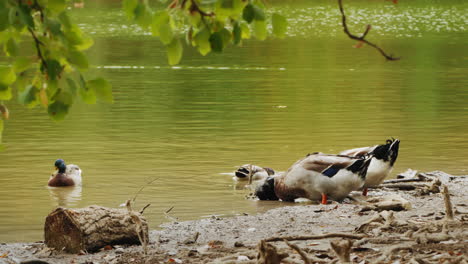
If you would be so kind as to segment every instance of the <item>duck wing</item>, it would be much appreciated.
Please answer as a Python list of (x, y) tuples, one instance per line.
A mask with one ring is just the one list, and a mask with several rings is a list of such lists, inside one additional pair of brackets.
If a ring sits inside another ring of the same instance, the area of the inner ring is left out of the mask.
[(336, 155), (322, 154), (318, 154), (310, 155), (303, 160), (300, 164), (304, 169), (320, 173), (328, 177), (333, 177), (340, 170), (348, 167), (352, 165), (356, 162), (357, 158), (350, 157), (341, 155)]
[(339, 154), (342, 155), (357, 157), (362, 157), (367, 155), (373, 151), (377, 146), (376, 144), (376, 146), (364, 147), (351, 149), (340, 152)]

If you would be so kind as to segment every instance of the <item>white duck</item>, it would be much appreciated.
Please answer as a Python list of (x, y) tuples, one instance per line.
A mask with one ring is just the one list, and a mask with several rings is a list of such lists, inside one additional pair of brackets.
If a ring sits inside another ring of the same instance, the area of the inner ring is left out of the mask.
[(398, 156), (399, 147), (400, 139), (390, 139), (386, 141), (386, 144), (381, 145), (377, 145), (369, 147), (365, 147), (346, 150), (340, 153), (341, 155), (345, 155), (357, 157), (365, 157), (371, 155), (372, 159), (368, 169), (365, 183), (363, 187), (363, 195), (367, 196), (368, 187), (372, 187), (376, 186), (380, 184), (385, 180), (392, 170), (395, 162)]
[(268, 177), (263, 184), (258, 187), (255, 192), (257, 196), (261, 200), (274, 200), (293, 201), (297, 198), (306, 198), (312, 200), (317, 200), (321, 199), (321, 204), (326, 204), (329, 197), (335, 200), (343, 200), (351, 191), (360, 189), (364, 184), (368, 167), (372, 157), (365, 158), (353, 157), (338, 155), (332, 155), (320, 153), (313, 153), (298, 161), (289, 168), (284, 174), (274, 177)]

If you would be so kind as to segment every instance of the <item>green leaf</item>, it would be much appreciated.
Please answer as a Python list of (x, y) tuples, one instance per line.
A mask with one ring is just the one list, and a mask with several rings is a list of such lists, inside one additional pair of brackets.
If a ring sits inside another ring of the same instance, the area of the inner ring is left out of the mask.
[(12, 92), (11, 87), (7, 86), (3, 84), (0, 84), (0, 100), (10, 100), (12, 97)]
[(287, 28), (288, 23), (286, 18), (276, 13), (272, 15), (272, 20), (273, 32), (276, 36), (280, 38), (284, 38), (286, 34)]
[(249, 4), (244, 8), (243, 13), (243, 19), (250, 24), (254, 19), (255, 17), (255, 13), (254, 6), (251, 4)]
[(96, 102), (96, 95), (95, 91), (86, 87), (81, 86), (79, 92), (81, 98), (85, 103), (90, 104), (95, 104)]
[(28, 69), (32, 64), (32, 62), (30, 58), (26, 57), (17, 57), (14, 62), (13, 65), (13, 70), (16, 72), (20, 73)]
[(162, 42), (166, 45), (168, 45), (173, 42), (174, 36), (169, 18), (168, 20), (162, 23), (159, 28), (159, 35), (161, 42)]
[(64, 0), (48, 0), (48, 4), (47, 5), (48, 9), (57, 14), (65, 10), (66, 6), (66, 1)]
[(234, 25), (232, 35), (233, 33), (233, 41), (235, 45), (239, 45), (241, 41), (242, 35), (242, 29), (240, 25), (236, 22)]
[(265, 40), (267, 36), (267, 26), (266, 21), (262, 20), (255, 20), (252, 25), (253, 25), (253, 30), (256, 38), (260, 40)]
[(170, 65), (174, 65), (179, 63), (182, 57), (183, 49), (180, 39), (174, 38), (172, 42), (167, 46), (168, 62)]
[(60, 101), (56, 101), (54, 102), (48, 106), (48, 113), (51, 118), (56, 121), (59, 121), (64, 119), (68, 113), (69, 108), (70, 106)]
[(9, 18), (9, 23), (15, 28), (19, 31), (23, 29), (24, 27), (24, 25), (17, 14), (20, 12), (18, 7), (13, 7), (11, 8), (10, 8), (8, 16)]
[(210, 52), (211, 51), (210, 36), (210, 30), (207, 28), (205, 27), (195, 35), (194, 39), (197, 46), (197, 48), (200, 54), (204, 56)]
[(254, 19), (257, 21), (264, 21), (265, 19), (265, 13), (263, 9), (257, 5), (254, 5), (253, 10), (254, 8)]
[(32, 16), (31, 15), (31, 10), (28, 6), (22, 5), (20, 5), (18, 11), (19, 9), (19, 17), (23, 24), (27, 25), (30, 28), (34, 28), (34, 21)]
[(126, 14), (128, 19), (132, 20), (135, 16), (135, 10), (138, 4), (138, 0), (123, 0), (122, 5), (123, 5), (122, 7)]
[(5, 46), (5, 51), (9, 56), (13, 57), (18, 55), (18, 46), (14, 38), (10, 38), (7, 42)]
[(54, 35), (58, 35), (62, 34), (61, 26), (62, 26), (60, 22), (59, 21), (48, 18), (47, 18), (46, 22), (46, 26), (50, 32)]
[(224, 28), (220, 31), (223, 43), (223, 49), (228, 45), (232, 38), (232, 34), (228, 29)]
[(111, 86), (105, 79), (101, 78), (97, 78), (97, 79), (87, 81), (87, 85), (88, 89), (93, 90), (94, 90), (96, 95), (98, 99), (111, 103), (113, 103), (112, 87)]
[(143, 3), (138, 3), (134, 11), (135, 15), (135, 20), (139, 26), (143, 28), (147, 28), (151, 25), (152, 21), (152, 16), (151, 11), (147, 5)]
[(234, 7), (234, 1), (232, 0), (221, 0), (221, 7), (226, 9), (230, 9)]
[(160, 36), (160, 28), (163, 23), (168, 23), (169, 19), (169, 15), (167, 11), (165, 10), (156, 12), (153, 18), (153, 20), (151, 26), (152, 35), (155, 36)]
[(73, 24), (72, 23), (67, 13), (65, 12), (63, 12), (59, 14), (58, 18), (62, 25), (67, 29), (71, 29)]
[(35, 86), (29, 85), (28, 85), (25, 90), (24, 90), (18, 94), (18, 102), (30, 108), (34, 107), (38, 103), (38, 99), (39, 89), (38, 90)]
[(0, 67), (0, 84), (3, 84), (4, 86), (8, 86), (15, 82), (16, 78), (16, 75), (12, 68), (10, 68)]
[(74, 95), (75, 96), (78, 90), (78, 89), (77, 85), (76, 85), (74, 80), (70, 78), (67, 78), (66, 80), (70, 91), (72, 95)]
[(63, 103), (64, 104), (71, 106), (73, 102), (73, 95), (69, 92), (62, 89), (61, 88), (53, 99), (56, 101), (59, 101)]
[(222, 52), (224, 48), (222, 32), (215, 32), (212, 34), (211, 35), (209, 40), (211, 45), (211, 49), (215, 52)]
[(47, 73), (50, 80), (56, 80), (62, 72), (62, 67), (58, 61), (53, 59), (51, 60), (46, 60), (47, 69)]
[(5, 7), (0, 7), (0, 31), (4, 31), (6, 29), (10, 26), (9, 19), (9, 10)]
[(194, 27), (198, 27), (202, 20), (201, 19), (201, 14), (198, 12), (192, 12), (194, 13), (189, 13), (188, 17), (189, 19), (189, 23)]
[(79, 51), (75, 50), (69, 52), (69, 56), (68, 58), (69, 62), (76, 66), (77, 66), (78, 69), (83, 70), (87, 70), (89, 66), (88, 64), (88, 60), (86, 56), (86, 55)]
[(250, 28), (249, 28), (248, 24), (244, 23), (246, 22), (241, 22), (240, 25), (242, 32), (241, 36), (243, 40), (244, 39), (250, 39), (251, 36), (250, 32)]

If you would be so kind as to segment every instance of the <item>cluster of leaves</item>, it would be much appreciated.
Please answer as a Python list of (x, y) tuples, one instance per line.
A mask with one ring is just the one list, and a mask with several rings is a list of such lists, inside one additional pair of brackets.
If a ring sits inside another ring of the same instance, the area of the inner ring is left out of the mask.
[(4, 47), (0, 52), (5, 55), (0, 66), (0, 108), (3, 117), (0, 121), (0, 134), (3, 127), (3, 120), (8, 118), (8, 110), (3, 101), (11, 100), (16, 92), (19, 102), (29, 107), (40, 105), (47, 109), (49, 116), (55, 120), (60, 120), (65, 117), (75, 98), (80, 97), (85, 103), (95, 103), (97, 98), (104, 101), (113, 102), (111, 87), (106, 80), (100, 78), (86, 81), (82, 74), (89, 67), (87, 58), (83, 51), (92, 46), (93, 40), (82, 32), (78, 26), (71, 21), (67, 13), (67, 0), (1, 0), (0, 5), (0, 46)]
[[(0, 66), (0, 111), (3, 115), (0, 119), (0, 143), (4, 120), (9, 118), (9, 112), (4, 102), (12, 99), (15, 92), (20, 103), (31, 108), (39, 105), (45, 108), (52, 119), (61, 120), (65, 117), (76, 98), (80, 98), (86, 103), (94, 104), (97, 99), (108, 102), (113, 102), (111, 86), (105, 79), (100, 78), (86, 81), (82, 74), (90, 67), (84, 51), (93, 46), (93, 40), (70, 20), (68, 8), (69, 0), (0, 0), (0, 47), (4, 47), (0, 53), (5, 55)], [(270, 17), (266, 14), (264, 4), (259, 0), (173, 0), (164, 8), (155, 9), (149, 5), (148, 0), (123, 0), (123, 9), (129, 19), (136, 22), (142, 29), (151, 31), (153, 35), (158, 37), (167, 48), (168, 62), (172, 65), (180, 62), (183, 51), (182, 37), (184, 37), (189, 46), (195, 47), (201, 55), (205, 55), (211, 52), (222, 52), (228, 44), (241, 45), (242, 39), (247, 39), (253, 36), (260, 40), (267, 38), (269, 21), (271, 21), (274, 35), (284, 38), (287, 27), (287, 21), (282, 15), (274, 14)]]
[(136, 23), (142, 28), (151, 32), (153, 36), (157, 36), (167, 48), (168, 62), (172, 65), (179, 63), (183, 53), (183, 41), (184, 35), (187, 45), (195, 47), (202, 56), (212, 52), (222, 52), (228, 44), (241, 45), (242, 39), (247, 39), (253, 36), (260, 40), (266, 39), (268, 32), (268, 25), (270, 20), (275, 35), (281, 38), (285, 36), (287, 28), (287, 20), (279, 14), (272, 14), (270, 18), (266, 13), (264, 3), (259, 0), (173, 0), (167, 7), (160, 10), (155, 10), (144, 0), (123, 0), (123, 8), (128, 18)]

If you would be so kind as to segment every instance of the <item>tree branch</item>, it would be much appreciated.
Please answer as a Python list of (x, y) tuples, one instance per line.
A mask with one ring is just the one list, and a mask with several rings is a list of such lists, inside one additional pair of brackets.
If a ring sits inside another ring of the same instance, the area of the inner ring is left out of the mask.
[(392, 55), (388, 55), (384, 50), (375, 44), (368, 41), (365, 38), (369, 32), (371, 28), (371, 25), (367, 25), (366, 29), (362, 36), (360, 37), (357, 36), (352, 34), (349, 30), (346, 21), (346, 16), (344, 12), (343, 3), (342, 5), (342, 0), (338, 0), (339, 7), (342, 17), (342, 21), (343, 29), (346, 35), (350, 38), (364, 43), (378, 50), (387, 60), (392, 61), (398, 60), (401, 58), (397, 57), (393, 57)]
[(32, 29), (28, 27), (28, 30), (32, 36), (34, 40), (36, 48), (37, 54), (39, 58), (41, 61), (41, 63), (45, 70), (46, 68), (47, 70), (47, 65), (45, 60), (42, 54), (40, 47), (40, 45), (44, 45), (37, 37)]

